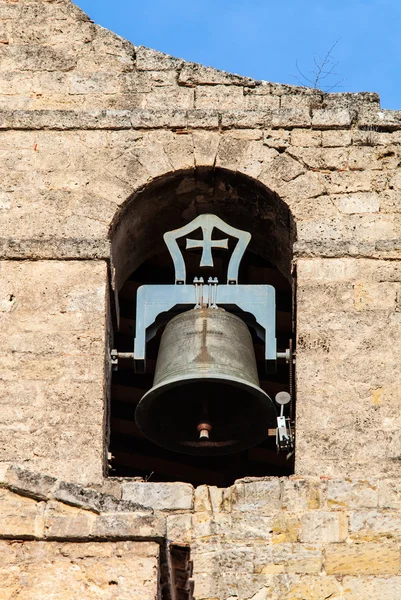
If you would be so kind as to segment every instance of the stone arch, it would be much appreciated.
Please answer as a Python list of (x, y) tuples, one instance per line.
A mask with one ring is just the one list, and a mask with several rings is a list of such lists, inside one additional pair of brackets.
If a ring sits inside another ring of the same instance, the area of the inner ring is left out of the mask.
[(113, 271), (113, 286), (117, 293), (126, 279), (139, 265), (164, 248), (163, 234), (166, 230), (180, 227), (200, 214), (215, 213), (233, 226), (248, 230), (253, 234), (249, 249), (272, 263), (289, 281), (291, 277), (292, 249), (296, 236), (295, 223), (288, 205), (275, 193), (257, 180), (242, 173), (221, 168), (203, 167), (169, 172), (155, 178), (132, 194), (119, 209), (112, 222), (110, 229)]

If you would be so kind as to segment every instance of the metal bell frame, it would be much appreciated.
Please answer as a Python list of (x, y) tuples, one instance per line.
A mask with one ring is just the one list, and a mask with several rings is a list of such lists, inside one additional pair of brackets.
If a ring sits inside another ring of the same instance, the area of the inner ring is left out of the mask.
[[(265, 343), (265, 366), (268, 373), (275, 373), (277, 359), (284, 359), (292, 366), (293, 358), (291, 349), (277, 353), (275, 288), (271, 285), (243, 284), (238, 283), (239, 266), (251, 238), (251, 233), (230, 226), (217, 216), (212, 214), (202, 214), (181, 228), (166, 232), (163, 237), (174, 264), (175, 274), (175, 283), (171, 285), (158, 285), (150, 284), (142, 285), (137, 291), (136, 328), (133, 353), (111, 351), (111, 362), (114, 369), (118, 369), (118, 358), (133, 358), (135, 373), (146, 373), (146, 345), (156, 334), (159, 329), (175, 315), (170, 312), (177, 308), (194, 309), (224, 307), (235, 308), (242, 313), (241, 317), (249, 326), (253, 327), (257, 335)], [(177, 240), (186, 236), (186, 248), (187, 249), (202, 248), (200, 267), (214, 267), (212, 252), (213, 248), (228, 249), (228, 239), (212, 239), (214, 228), (237, 240), (229, 262), (227, 274), (227, 283), (221, 285), (216, 278), (209, 277), (206, 283), (202, 277), (195, 277), (192, 284), (187, 284), (185, 261)], [(283, 406), (277, 424), (277, 449), (284, 451), (293, 449), (293, 436), (289, 419), (283, 416)], [(194, 240), (187, 237), (200, 228), (202, 232), (202, 240)], [(163, 320), (157, 318), (163, 314), (167, 317)], [(249, 315), (253, 317), (250, 322)]]
[[(238, 274), (240, 263), (251, 238), (251, 234), (230, 226), (216, 215), (206, 214), (197, 217), (184, 227), (164, 233), (164, 240), (174, 263), (175, 273), (175, 285), (157, 285), (147, 284), (140, 287), (137, 292), (136, 329), (133, 354), (125, 355), (134, 358), (135, 373), (144, 373), (146, 369), (146, 343), (156, 335), (157, 331), (164, 323), (157, 324), (156, 319), (162, 313), (167, 313), (177, 306), (196, 308), (207, 306), (212, 308), (234, 306), (238, 309), (253, 316), (255, 320), (252, 324), (258, 336), (265, 344), (265, 357), (267, 372), (274, 372), (276, 368), (277, 352), (275, 317), (275, 288), (269, 285), (244, 285), (238, 283)], [(186, 249), (202, 248), (200, 267), (213, 267), (212, 248), (228, 248), (228, 239), (212, 240), (213, 229), (217, 229), (238, 241), (229, 260), (226, 284), (220, 284), (216, 278), (210, 278), (205, 283), (202, 277), (195, 278), (192, 284), (187, 284), (185, 260), (176, 240), (192, 233), (201, 227), (203, 240), (186, 239)]]

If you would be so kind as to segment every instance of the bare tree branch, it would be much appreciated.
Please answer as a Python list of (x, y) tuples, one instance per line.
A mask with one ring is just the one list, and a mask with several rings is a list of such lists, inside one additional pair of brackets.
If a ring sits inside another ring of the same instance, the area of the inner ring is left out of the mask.
[(332, 77), (339, 77), (338, 73), (335, 71), (339, 64), (340, 63), (333, 58), (333, 51), (342, 38), (338, 38), (329, 49), (323, 59), (316, 56), (313, 57), (314, 69), (307, 71), (308, 75), (301, 68), (297, 59), (296, 64), (298, 75), (293, 76), (297, 82), (301, 85), (315, 89), (321, 89), (327, 92), (341, 86), (340, 85), (344, 80), (342, 77), (335, 82), (326, 86), (321, 84)]

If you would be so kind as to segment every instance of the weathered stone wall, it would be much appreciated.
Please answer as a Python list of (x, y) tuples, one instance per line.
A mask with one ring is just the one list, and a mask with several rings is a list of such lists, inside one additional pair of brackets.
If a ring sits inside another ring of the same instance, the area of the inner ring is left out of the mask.
[(401, 339), (401, 261), (379, 260), (343, 257), (335, 259), (301, 258), (298, 263), (298, 313), (297, 382), (300, 395), (297, 407), (297, 473), (357, 476), (364, 473), (369, 477), (391, 476), (398, 477), (401, 454), (400, 419), (401, 396), (400, 373)]
[[(1, 41), (0, 106), (0, 139), (2, 178), (0, 186), (1, 254), (3, 261), (64, 260), (63, 273), (72, 295), (78, 268), (97, 271), (100, 259), (110, 264), (110, 244), (118, 236), (122, 209), (137, 202), (137, 194), (151, 183), (176, 173), (191, 174), (200, 167), (217, 168), (247, 175), (281, 197), (291, 210), (296, 231), (293, 261), (299, 265), (297, 473), (304, 474), (360, 475), (376, 473), (396, 474), (399, 453), (398, 424), (400, 420), (397, 325), (399, 310), (401, 112), (381, 110), (376, 94), (323, 94), (314, 90), (260, 82), (188, 63), (130, 43), (97, 26), (70, 2), (24, 1), (0, 3)], [(4, 363), (2, 385), (7, 404), (2, 459), (30, 461), (54, 473), (85, 482), (100, 478), (104, 460), (105, 371), (102, 344), (106, 337), (102, 318), (105, 269), (96, 281), (82, 272), (82, 294), (95, 299), (97, 317), (95, 338), (88, 340), (89, 308), (76, 307), (76, 322), (60, 341), (50, 339), (58, 319), (72, 317), (73, 309), (44, 323), (40, 333), (48, 340), (46, 349), (20, 321), (10, 332), (12, 348), (4, 343), (2, 353), (15, 352)], [(29, 269), (40, 268), (29, 262), (3, 262), (3, 270), (13, 283), (2, 288), (1, 304), (6, 326), (18, 317), (21, 300), (13, 288), (36, 297), (38, 286), (52, 290), (48, 299), (34, 304), (35, 318), (52, 310), (50, 301), (57, 276), (51, 262), (44, 262), (39, 282), (30, 278)], [(18, 411), (14, 399), (20, 386), (7, 383), (16, 379), (16, 356), (23, 366), (30, 356), (40, 369), (46, 351), (62, 371), (52, 371), (52, 394), (45, 375), (23, 373), (34, 404)], [(113, 250), (112, 282), (121, 285), (131, 266), (116, 244)], [(177, 200), (176, 213), (193, 214), (207, 210), (204, 198), (194, 198), (190, 206)], [(65, 441), (72, 431), (77, 445), (56, 439), (54, 433), (63, 429)], [(86, 467), (74, 468), (83, 462), (80, 444), (86, 445)], [(61, 348), (73, 347), (74, 359)], [(81, 267), (64, 259), (83, 260)], [(75, 398), (67, 403), (63, 389)], [(79, 405), (79, 419), (71, 408)], [(12, 443), (6, 435), (16, 432)]]
[(17, 597), (26, 600), (40, 600), (47, 598), (76, 600), (100, 598), (128, 600), (158, 600), (160, 588), (160, 546), (165, 538), (165, 524), (163, 518), (155, 514), (152, 509), (119, 499), (113, 495), (63, 482), (49, 476), (35, 474), (16, 468), (2, 469), (0, 476), (0, 598), (6, 600)]
[(105, 372), (107, 340), (106, 334), (107, 296), (107, 264), (103, 261), (56, 261), (0, 261), (0, 280), (1, 298), (0, 311), (1, 333), (0, 358), (1, 370), (0, 461), (11, 461), (29, 464), (31, 468), (67, 479), (93, 483), (102, 481), (105, 462), (105, 425), (107, 401), (107, 376)]
[(11, 467), (1, 474), (0, 563), (1, 582), (0, 598), (12, 598), (15, 593), (29, 600), (44, 597), (51, 589), (57, 598), (63, 598), (68, 588), (68, 598), (127, 598), (157, 600), (162, 555), (173, 544), (189, 545), (194, 564), (195, 598), (200, 600), (320, 600), (327, 598), (334, 600), (399, 599), (401, 592), (400, 510), (401, 506), (401, 485), (399, 479), (389, 478), (360, 480), (307, 477), (244, 479), (225, 489), (176, 483), (166, 484), (111, 480), (102, 488), (87, 488)]
[(197, 600), (321, 600), (326, 597), (335, 600), (399, 599), (401, 593), (400, 530), (401, 487), (399, 479), (378, 479), (360, 480), (301, 477), (245, 479), (226, 489), (200, 486), (193, 493), (191, 506), (188, 486), (175, 484), (168, 497), (161, 498), (161, 484), (127, 483), (122, 485), (123, 497), (132, 500), (143, 499), (146, 493), (148, 506), (155, 506), (166, 515), (168, 541), (190, 544), (194, 567), (195, 593)]
[[(0, 0), (0, 270), (1, 368), (0, 463), (18, 463), (41, 475), (3, 468), (0, 493), (0, 598), (42, 598), (50, 594), (62, 598), (116, 598), (158, 598), (160, 557), (167, 540), (192, 546), (196, 600), (340, 600), (398, 600), (401, 595), (400, 550), (401, 487), (399, 481), (401, 401), (400, 394), (401, 237), (401, 112), (381, 110), (376, 94), (324, 94), (314, 90), (260, 82), (192, 64), (134, 45), (95, 25), (68, 0)], [(297, 283), (297, 477), (286, 479), (242, 480), (226, 490), (182, 484), (155, 484), (104, 479), (107, 426), (110, 328), (109, 285), (117, 290), (135, 265), (129, 251), (148, 218), (140, 197), (152, 202), (151, 187), (176, 175), (182, 181), (173, 209), (180, 223), (212, 207), (200, 193), (191, 198), (185, 185), (203, 168), (248, 176), (250, 184), (266, 190), (266, 207), (247, 205), (261, 224), (271, 209), (270, 200), (276, 193), (292, 212)], [(124, 216), (135, 215), (135, 227), (125, 227)]]
[(1, 563), (0, 567), (1, 581), (0, 598), (7, 599), (17, 597), (23, 600), (41, 600), (48, 598), (75, 600), (104, 598), (110, 600), (156, 600), (158, 584), (157, 570), (158, 566), (158, 545), (153, 543), (118, 542), (88, 543), (16, 542), (0, 541)]

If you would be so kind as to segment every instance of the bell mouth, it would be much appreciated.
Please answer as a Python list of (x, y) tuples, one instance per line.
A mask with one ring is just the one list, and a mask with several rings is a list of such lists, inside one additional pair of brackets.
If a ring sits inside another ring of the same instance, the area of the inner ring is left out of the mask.
[[(217, 375), (203, 377), (198, 375), (164, 382), (155, 386), (145, 394), (137, 406), (135, 414), (136, 424), (145, 436), (156, 444), (169, 450), (179, 453), (202, 456), (224, 455), (241, 451), (261, 443), (268, 435), (268, 428), (276, 425), (276, 410), (270, 397), (259, 387), (241, 379), (233, 377), (227, 378)], [(205, 421), (211, 425), (207, 437), (200, 437), (198, 426)]]

